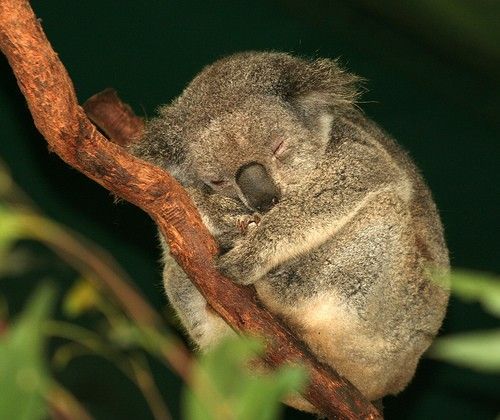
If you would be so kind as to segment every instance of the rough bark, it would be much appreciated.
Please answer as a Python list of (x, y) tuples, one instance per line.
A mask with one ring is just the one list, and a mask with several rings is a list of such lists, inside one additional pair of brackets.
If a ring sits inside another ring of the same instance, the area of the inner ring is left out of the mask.
[(110, 140), (119, 145), (124, 146), (138, 140), (142, 137), (144, 127), (144, 123), (143, 119), (135, 115), (130, 106), (122, 102), (119, 98), (115, 90), (109, 88), (91, 97), (83, 104), (83, 108), (90, 119), (97, 127), (101, 129)]
[(154, 219), (167, 239), (172, 253), (214, 310), (235, 330), (264, 337), (268, 346), (265, 359), (270, 366), (277, 366), (288, 361), (299, 361), (309, 368), (310, 384), (303, 396), (330, 418), (373, 419), (381, 417), (377, 410), (348, 382), (327, 366), (320, 364), (292, 334), (260, 304), (252, 288), (239, 286), (218, 274), (213, 263), (213, 257), (218, 251), (216, 243), (202, 223), (197, 211), (180, 185), (165, 171), (130, 156), (118, 145), (106, 140), (91, 123), (78, 103), (70, 78), (44, 34), (40, 24), (26, 0), (0, 0), (0, 47), (10, 63), (37, 127), (54, 151), (67, 163), (117, 195), (140, 207)]

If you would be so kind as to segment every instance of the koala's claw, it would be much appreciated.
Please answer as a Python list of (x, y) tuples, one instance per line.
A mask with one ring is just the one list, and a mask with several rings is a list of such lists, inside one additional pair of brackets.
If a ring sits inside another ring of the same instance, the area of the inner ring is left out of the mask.
[(255, 213), (251, 215), (246, 215), (239, 218), (237, 222), (237, 226), (242, 233), (244, 233), (244, 234), (258, 226), (259, 222), (260, 224), (261, 219), (260, 215), (256, 213)]

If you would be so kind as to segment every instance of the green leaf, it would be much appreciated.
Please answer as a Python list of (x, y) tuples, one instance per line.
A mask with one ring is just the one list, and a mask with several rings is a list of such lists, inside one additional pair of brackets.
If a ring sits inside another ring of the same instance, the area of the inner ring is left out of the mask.
[(15, 241), (19, 240), (23, 235), (23, 226), (16, 214), (8, 207), (0, 203), (0, 267), (7, 262), (6, 256)]
[(211, 351), (201, 356), (198, 362), (193, 368), (192, 387), (185, 392), (184, 409), (186, 419), (192, 420), (213, 419), (219, 420), (230, 419), (246, 420), (261, 419), (265, 420), (277, 418), (283, 397), (292, 392), (298, 392), (305, 383), (306, 377), (305, 369), (298, 367), (285, 366), (273, 373), (262, 373), (263, 369), (256, 357), (264, 348), (261, 342), (244, 338), (232, 337), (224, 340)]
[(452, 292), (461, 298), (466, 301), (479, 301), (485, 310), (491, 314), (500, 317), (500, 277), (489, 274), (478, 272), (462, 270), (454, 270), (451, 275), (451, 282)]
[(98, 292), (89, 280), (81, 278), (75, 282), (65, 296), (63, 302), (63, 311), (69, 318), (75, 318), (83, 314), (96, 308), (99, 303), (100, 297)]
[(229, 396), (241, 392), (242, 382), (236, 373), (240, 372), (245, 375), (245, 369), (251, 358), (259, 354), (263, 351), (263, 344), (256, 340), (252, 340), (245, 338), (237, 338), (235, 339), (229, 339), (222, 341), (216, 349), (205, 354), (201, 361), (203, 368), (210, 377), (214, 384), (218, 392), (225, 396)]
[(55, 292), (51, 287), (45, 285), (38, 290), (30, 300), (21, 316), (0, 339), (0, 419), (39, 419), (47, 417), (44, 397), (48, 388), (49, 382), (45, 360), (43, 356), (44, 338), (42, 332), (42, 326), (54, 302)]
[(284, 396), (299, 390), (304, 386), (306, 377), (305, 370), (301, 367), (297, 367), (287, 366), (277, 371), (275, 374), (252, 378), (253, 380), (249, 381), (244, 393), (237, 406), (237, 419), (246, 420), (258, 419), (265, 420), (277, 419), (280, 409), (282, 408), (280, 403)]
[(462, 366), (489, 373), (500, 373), (500, 330), (494, 330), (490, 331), (486, 331), (458, 334), (437, 339), (429, 350), (428, 355), (433, 358), (439, 359)]

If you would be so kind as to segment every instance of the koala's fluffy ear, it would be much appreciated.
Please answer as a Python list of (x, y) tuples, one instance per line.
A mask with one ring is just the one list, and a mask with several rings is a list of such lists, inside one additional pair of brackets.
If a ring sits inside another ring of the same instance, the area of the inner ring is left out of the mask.
[(341, 68), (336, 60), (324, 59), (317, 59), (310, 61), (303, 61), (290, 71), (289, 78), (284, 85), (288, 87), (285, 98), (296, 110), (299, 115), (310, 128), (318, 132), (325, 142), (329, 140), (332, 123), (337, 112), (348, 109), (354, 105), (359, 95), (358, 86), (362, 79), (355, 75), (347, 72)]
[(164, 106), (159, 109), (159, 116), (150, 120), (146, 123), (145, 132), (143, 137), (140, 141), (129, 146), (129, 150), (133, 155), (150, 162), (156, 165), (167, 169), (174, 172), (185, 159), (185, 147), (179, 123), (180, 119), (178, 111), (169, 106)]
[(334, 112), (336, 108), (340, 109), (354, 105), (359, 95), (358, 87), (362, 79), (356, 75), (346, 72), (341, 68), (336, 60), (324, 59), (317, 59), (303, 63), (291, 71), (288, 87), (287, 98), (291, 103), (301, 108), (306, 112), (311, 112), (315, 113), (321, 110), (325, 111)]

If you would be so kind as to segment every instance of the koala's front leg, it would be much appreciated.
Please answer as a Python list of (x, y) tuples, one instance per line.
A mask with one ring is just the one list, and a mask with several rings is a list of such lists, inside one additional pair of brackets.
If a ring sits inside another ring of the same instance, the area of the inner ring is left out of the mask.
[(217, 258), (216, 264), (219, 270), (224, 276), (228, 277), (241, 284), (251, 284), (264, 275), (269, 269), (266, 268), (266, 262), (271, 259), (276, 245), (268, 236), (268, 232), (266, 226), (260, 227), (259, 224), (261, 222), (260, 218), (255, 221), (250, 218), (239, 223), (246, 225), (245, 236), (238, 239), (232, 249)]
[(272, 269), (292, 259), (308, 253), (330, 239), (360, 211), (372, 200), (376, 200), (379, 194), (384, 194), (385, 188), (364, 191), (360, 189), (353, 191), (344, 190), (341, 194), (337, 194), (334, 189), (329, 188), (324, 190), (320, 195), (315, 195), (315, 191), (308, 191), (302, 197), (296, 196), (288, 202), (280, 202), (263, 216), (259, 224), (236, 242), (233, 248), (218, 258), (217, 265), (221, 273), (237, 282), (244, 284), (250, 284), (261, 278)]
[(246, 235), (238, 240), (231, 250), (220, 256), (217, 260), (217, 267), (222, 274), (241, 284), (251, 284), (263, 276), (271, 268), (268, 268), (268, 261), (272, 259), (272, 255), (275, 254), (276, 246), (280, 246), (276, 238), (270, 237), (265, 225), (260, 226), (251, 222), (246, 229)]
[(329, 204), (314, 206), (305, 206), (299, 201), (280, 203), (263, 216), (259, 224), (236, 241), (232, 249), (218, 258), (217, 267), (222, 274), (241, 284), (251, 284), (261, 278), (272, 269), (293, 258), (305, 254), (330, 238), (341, 224), (338, 219), (343, 217), (335, 213), (340, 210), (343, 216), (342, 205), (336, 208), (331, 199)]
[(244, 215), (238, 218), (237, 223), (237, 225), (239, 229), (242, 234), (246, 234), (252, 230), (253, 229), (257, 227), (261, 220), (261, 216), (257, 213), (253, 213), (255, 214)]
[(247, 209), (240, 201), (214, 193), (207, 193), (193, 187), (185, 188), (191, 197), (200, 213), (205, 224), (217, 241), (222, 250), (226, 251), (232, 248), (237, 239), (244, 235), (260, 222), (260, 218), (258, 214), (249, 214)]

